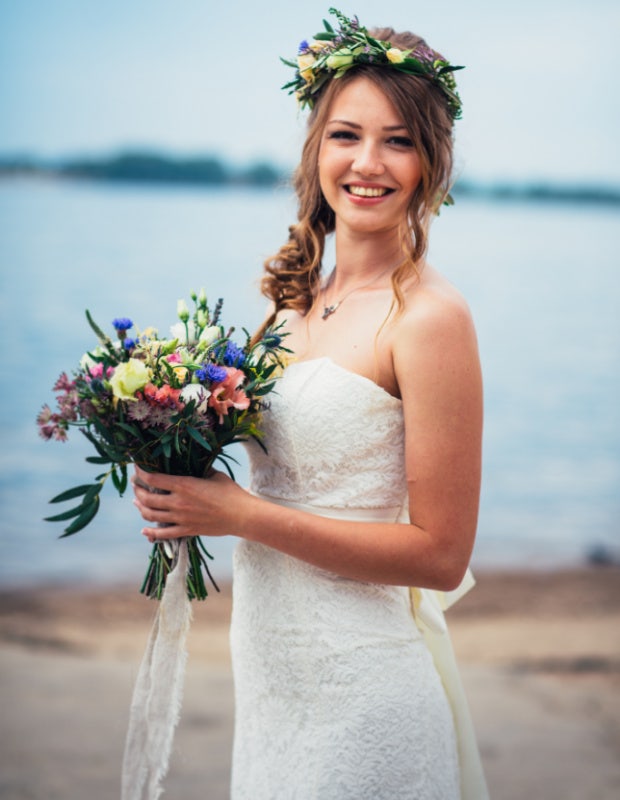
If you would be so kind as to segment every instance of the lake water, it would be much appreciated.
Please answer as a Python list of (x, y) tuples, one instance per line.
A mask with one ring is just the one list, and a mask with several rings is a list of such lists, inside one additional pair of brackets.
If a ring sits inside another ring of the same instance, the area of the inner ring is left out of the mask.
[[(256, 288), (262, 260), (279, 246), (295, 213), (289, 191), (155, 189), (91, 184), (11, 180), (0, 182), (1, 335), (5, 351), (1, 380), (0, 583), (4, 585), (41, 581), (140, 582), (150, 547), (139, 534), (141, 522), (128, 496), (121, 500), (107, 487), (97, 520), (76, 536), (58, 541), (62, 526), (41, 521), (50, 512), (49, 497), (80, 482), (89, 481), (98, 471), (83, 461), (90, 449), (76, 430), (68, 445), (40, 440), (33, 422), (42, 404), (53, 400), (51, 387), (61, 370), (70, 371), (94, 341), (83, 315), (86, 307), (106, 330), (114, 316), (129, 316), (142, 327), (152, 324), (164, 332), (175, 320), (176, 300), (205, 285), (211, 300), (224, 296), (224, 322), (252, 328), (262, 318), (265, 305)], [(469, 199), (444, 212), (433, 226), (431, 260), (465, 293), (476, 319), (485, 379), (486, 415), (482, 504), (473, 567), (548, 567), (576, 564), (597, 546), (620, 553), (620, 266), (619, 262), (620, 216), (615, 209), (488, 203)], [(216, 576), (229, 577), (234, 538), (211, 541)], [(241, 450), (238, 478), (243, 483), (248, 473)]]

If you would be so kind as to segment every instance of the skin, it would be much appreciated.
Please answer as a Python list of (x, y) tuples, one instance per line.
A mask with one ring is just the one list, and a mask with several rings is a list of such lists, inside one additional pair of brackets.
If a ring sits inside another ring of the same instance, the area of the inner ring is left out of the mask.
[[(289, 311), (281, 313), (290, 334), (286, 342), (300, 360), (329, 356), (334, 362), (377, 383), (385, 391), (401, 399), (405, 423), (406, 472), (411, 524), (353, 522), (328, 519), (276, 505), (255, 497), (217, 471), (207, 480), (151, 474), (136, 468), (136, 475), (150, 487), (169, 491), (167, 495), (149, 493), (134, 483), (135, 503), (145, 521), (173, 523), (165, 531), (148, 525), (142, 532), (152, 543), (158, 539), (199, 535), (219, 536), (234, 533), (348, 578), (371, 582), (452, 590), (460, 583), (469, 561), (476, 531), (480, 485), (482, 422), (482, 384), (475, 331), (467, 305), (457, 291), (432, 266), (424, 264), (419, 276), (405, 284), (405, 310), (382, 327), (392, 303), (390, 272), (402, 260), (399, 228), (409, 200), (420, 178), (419, 159), (396, 110), (376, 86), (363, 77), (351, 82), (333, 103), (319, 153), (321, 189), (336, 215), (336, 271), (315, 307), (305, 316)], [(321, 320), (322, 308), (352, 292), (329, 320)]]

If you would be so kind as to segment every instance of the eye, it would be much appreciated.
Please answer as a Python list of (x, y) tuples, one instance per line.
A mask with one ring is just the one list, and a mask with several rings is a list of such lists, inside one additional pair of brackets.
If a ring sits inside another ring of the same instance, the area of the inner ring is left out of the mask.
[(328, 132), (327, 137), (329, 139), (334, 140), (353, 141), (357, 139), (357, 135), (353, 132), (344, 128), (339, 130), (335, 130)]
[(390, 144), (393, 144), (399, 147), (408, 148), (413, 148), (414, 146), (412, 139), (406, 136), (393, 136), (388, 140)]

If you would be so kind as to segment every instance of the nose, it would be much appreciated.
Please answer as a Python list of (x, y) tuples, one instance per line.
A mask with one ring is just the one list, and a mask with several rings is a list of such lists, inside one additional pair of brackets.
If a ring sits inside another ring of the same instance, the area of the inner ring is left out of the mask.
[(368, 177), (381, 175), (386, 170), (382, 160), (379, 144), (369, 140), (365, 140), (360, 142), (355, 154), (355, 157), (352, 164), (352, 169), (361, 175)]

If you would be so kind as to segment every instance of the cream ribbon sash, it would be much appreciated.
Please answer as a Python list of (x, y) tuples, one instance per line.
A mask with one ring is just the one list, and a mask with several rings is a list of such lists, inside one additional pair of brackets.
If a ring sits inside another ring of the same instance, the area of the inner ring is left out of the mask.
[(157, 800), (162, 792), (161, 781), (167, 772), (175, 729), (179, 719), (182, 702), (184, 674), (187, 659), (186, 640), (192, 617), (191, 603), (188, 598), (186, 584), (189, 562), (187, 543), (185, 539), (166, 541), (166, 546), (171, 548), (176, 564), (167, 577), (166, 584), (149, 637), (145, 653), (139, 669), (133, 694), (123, 763), (121, 800)]
[[(476, 584), (469, 568), (460, 584), (454, 591), (444, 592), (421, 588), (410, 588), (411, 608), (417, 625), (423, 635), (443, 684), (453, 714), (459, 758), (461, 790), (461, 800), (488, 800), (489, 797), (472, 720), (443, 612), (455, 603)], [(352, 521), (409, 523), (409, 514), (406, 506), (373, 509), (353, 508), (329, 508), (300, 504), (262, 495), (258, 495), (271, 502), (321, 516)]]

